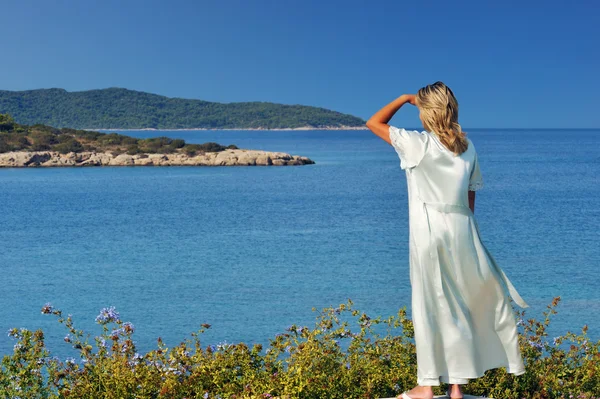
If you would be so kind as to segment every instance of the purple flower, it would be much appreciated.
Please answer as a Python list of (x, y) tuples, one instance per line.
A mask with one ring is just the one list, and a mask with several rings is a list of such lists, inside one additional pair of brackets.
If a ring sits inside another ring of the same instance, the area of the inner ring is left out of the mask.
[(524, 320), (521, 318), (519, 318), (516, 324), (517, 326), (520, 325), (524, 325)]
[(531, 346), (537, 349), (543, 349), (543, 345), (542, 343), (529, 340), (528, 342), (530, 345)]
[(346, 368), (349, 369), (351, 368), (351, 366), (350, 362), (347, 362), (346, 364)]
[(230, 344), (225, 341), (223, 342), (219, 342), (221, 343), (217, 344), (217, 350), (226, 349), (232, 345)]
[[(128, 351), (132, 346), (133, 345), (130, 345), (128, 340), (126, 340), (123, 344), (122, 349), (121, 347), (121, 352), (124, 353)], [(132, 344), (135, 345), (135, 342)]]
[(287, 353), (291, 353), (291, 346), (287, 345), (289, 346), (286, 346), (285, 350)]
[(207, 391), (203, 396), (204, 399), (208, 399), (209, 397), (209, 395)]
[(559, 341), (560, 337), (556, 337), (553, 339), (553, 343), (555, 346), (559, 344)]
[(113, 330), (111, 333), (112, 338), (118, 338), (118, 336), (124, 333), (124, 330), (121, 328), (120, 328)]
[(115, 329), (111, 332), (112, 338), (116, 338), (120, 335), (127, 335), (127, 333), (133, 333), (134, 329), (134, 325), (129, 322), (126, 322), (122, 324), (122, 326), (117, 329)]
[(116, 311), (114, 306), (110, 306), (112, 307), (102, 309), (99, 315), (95, 319), (97, 323), (102, 324), (106, 324), (112, 322), (116, 322), (120, 320), (120, 316), (118, 312)]

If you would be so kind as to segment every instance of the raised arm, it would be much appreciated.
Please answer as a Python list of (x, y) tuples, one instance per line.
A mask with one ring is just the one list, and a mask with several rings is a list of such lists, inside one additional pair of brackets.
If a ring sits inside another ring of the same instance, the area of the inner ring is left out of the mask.
[(415, 96), (410, 94), (404, 94), (402, 95), (385, 106), (377, 112), (367, 121), (366, 126), (375, 134), (391, 145), (391, 142), (389, 136), (389, 127), (388, 122), (394, 115), (404, 104), (409, 103), (415, 106)]

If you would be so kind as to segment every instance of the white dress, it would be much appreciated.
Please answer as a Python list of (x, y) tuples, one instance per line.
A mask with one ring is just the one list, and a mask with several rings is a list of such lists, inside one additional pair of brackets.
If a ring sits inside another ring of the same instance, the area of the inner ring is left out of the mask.
[(519, 294), (482, 242), (477, 222), (468, 205), (468, 190), (475, 191), (484, 186), (475, 147), (469, 138), (467, 151), (457, 156), (445, 147), (434, 133), (411, 131), (390, 126), (390, 139), (400, 159), (400, 167), (406, 172), (409, 204), (410, 251), (410, 279), (412, 291), (412, 318), (414, 326), (418, 370), (417, 377), (419, 385), (440, 385), (440, 382), (466, 384), (468, 379), (481, 377), (486, 370), (504, 366), (509, 374), (522, 375), (525, 370), (519, 346), (516, 320), (509, 296), (522, 308), (530, 307)]

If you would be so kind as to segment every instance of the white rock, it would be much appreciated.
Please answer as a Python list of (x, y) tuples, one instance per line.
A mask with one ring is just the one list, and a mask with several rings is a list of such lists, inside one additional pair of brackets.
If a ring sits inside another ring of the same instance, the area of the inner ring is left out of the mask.
[(294, 156), (281, 152), (269, 152), (265, 151), (236, 149), (212, 153), (198, 154), (194, 156), (189, 156), (183, 153), (161, 154), (138, 154), (134, 155), (122, 154), (115, 156), (108, 152), (86, 152), (62, 154), (54, 151), (48, 151), (28, 152), (24, 151), (0, 153), (0, 167), (32, 167), (41, 166), (45, 167), (68, 166), (149, 166), (153, 165), (160, 166), (176, 165), (207, 166), (261, 165), (296, 165), (313, 164), (314, 162), (306, 157)]

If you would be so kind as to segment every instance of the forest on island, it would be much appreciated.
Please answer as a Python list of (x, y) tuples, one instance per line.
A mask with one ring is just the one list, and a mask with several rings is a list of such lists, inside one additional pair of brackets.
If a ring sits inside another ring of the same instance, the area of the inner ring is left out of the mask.
[(218, 129), (234, 129), (261, 128), (268, 129), (310, 127), (315, 128), (338, 127), (357, 127), (365, 125), (365, 121), (357, 117), (322, 108), (299, 105), (288, 105), (266, 102), (252, 102), (222, 103), (197, 100), (176, 98), (119, 88), (69, 92), (63, 89), (44, 89), (24, 91), (0, 91), (0, 113), (10, 113), (17, 122), (30, 125), (43, 124), (58, 127), (68, 127), (82, 129), (140, 129), (144, 128), (167, 129), (197, 128)]

